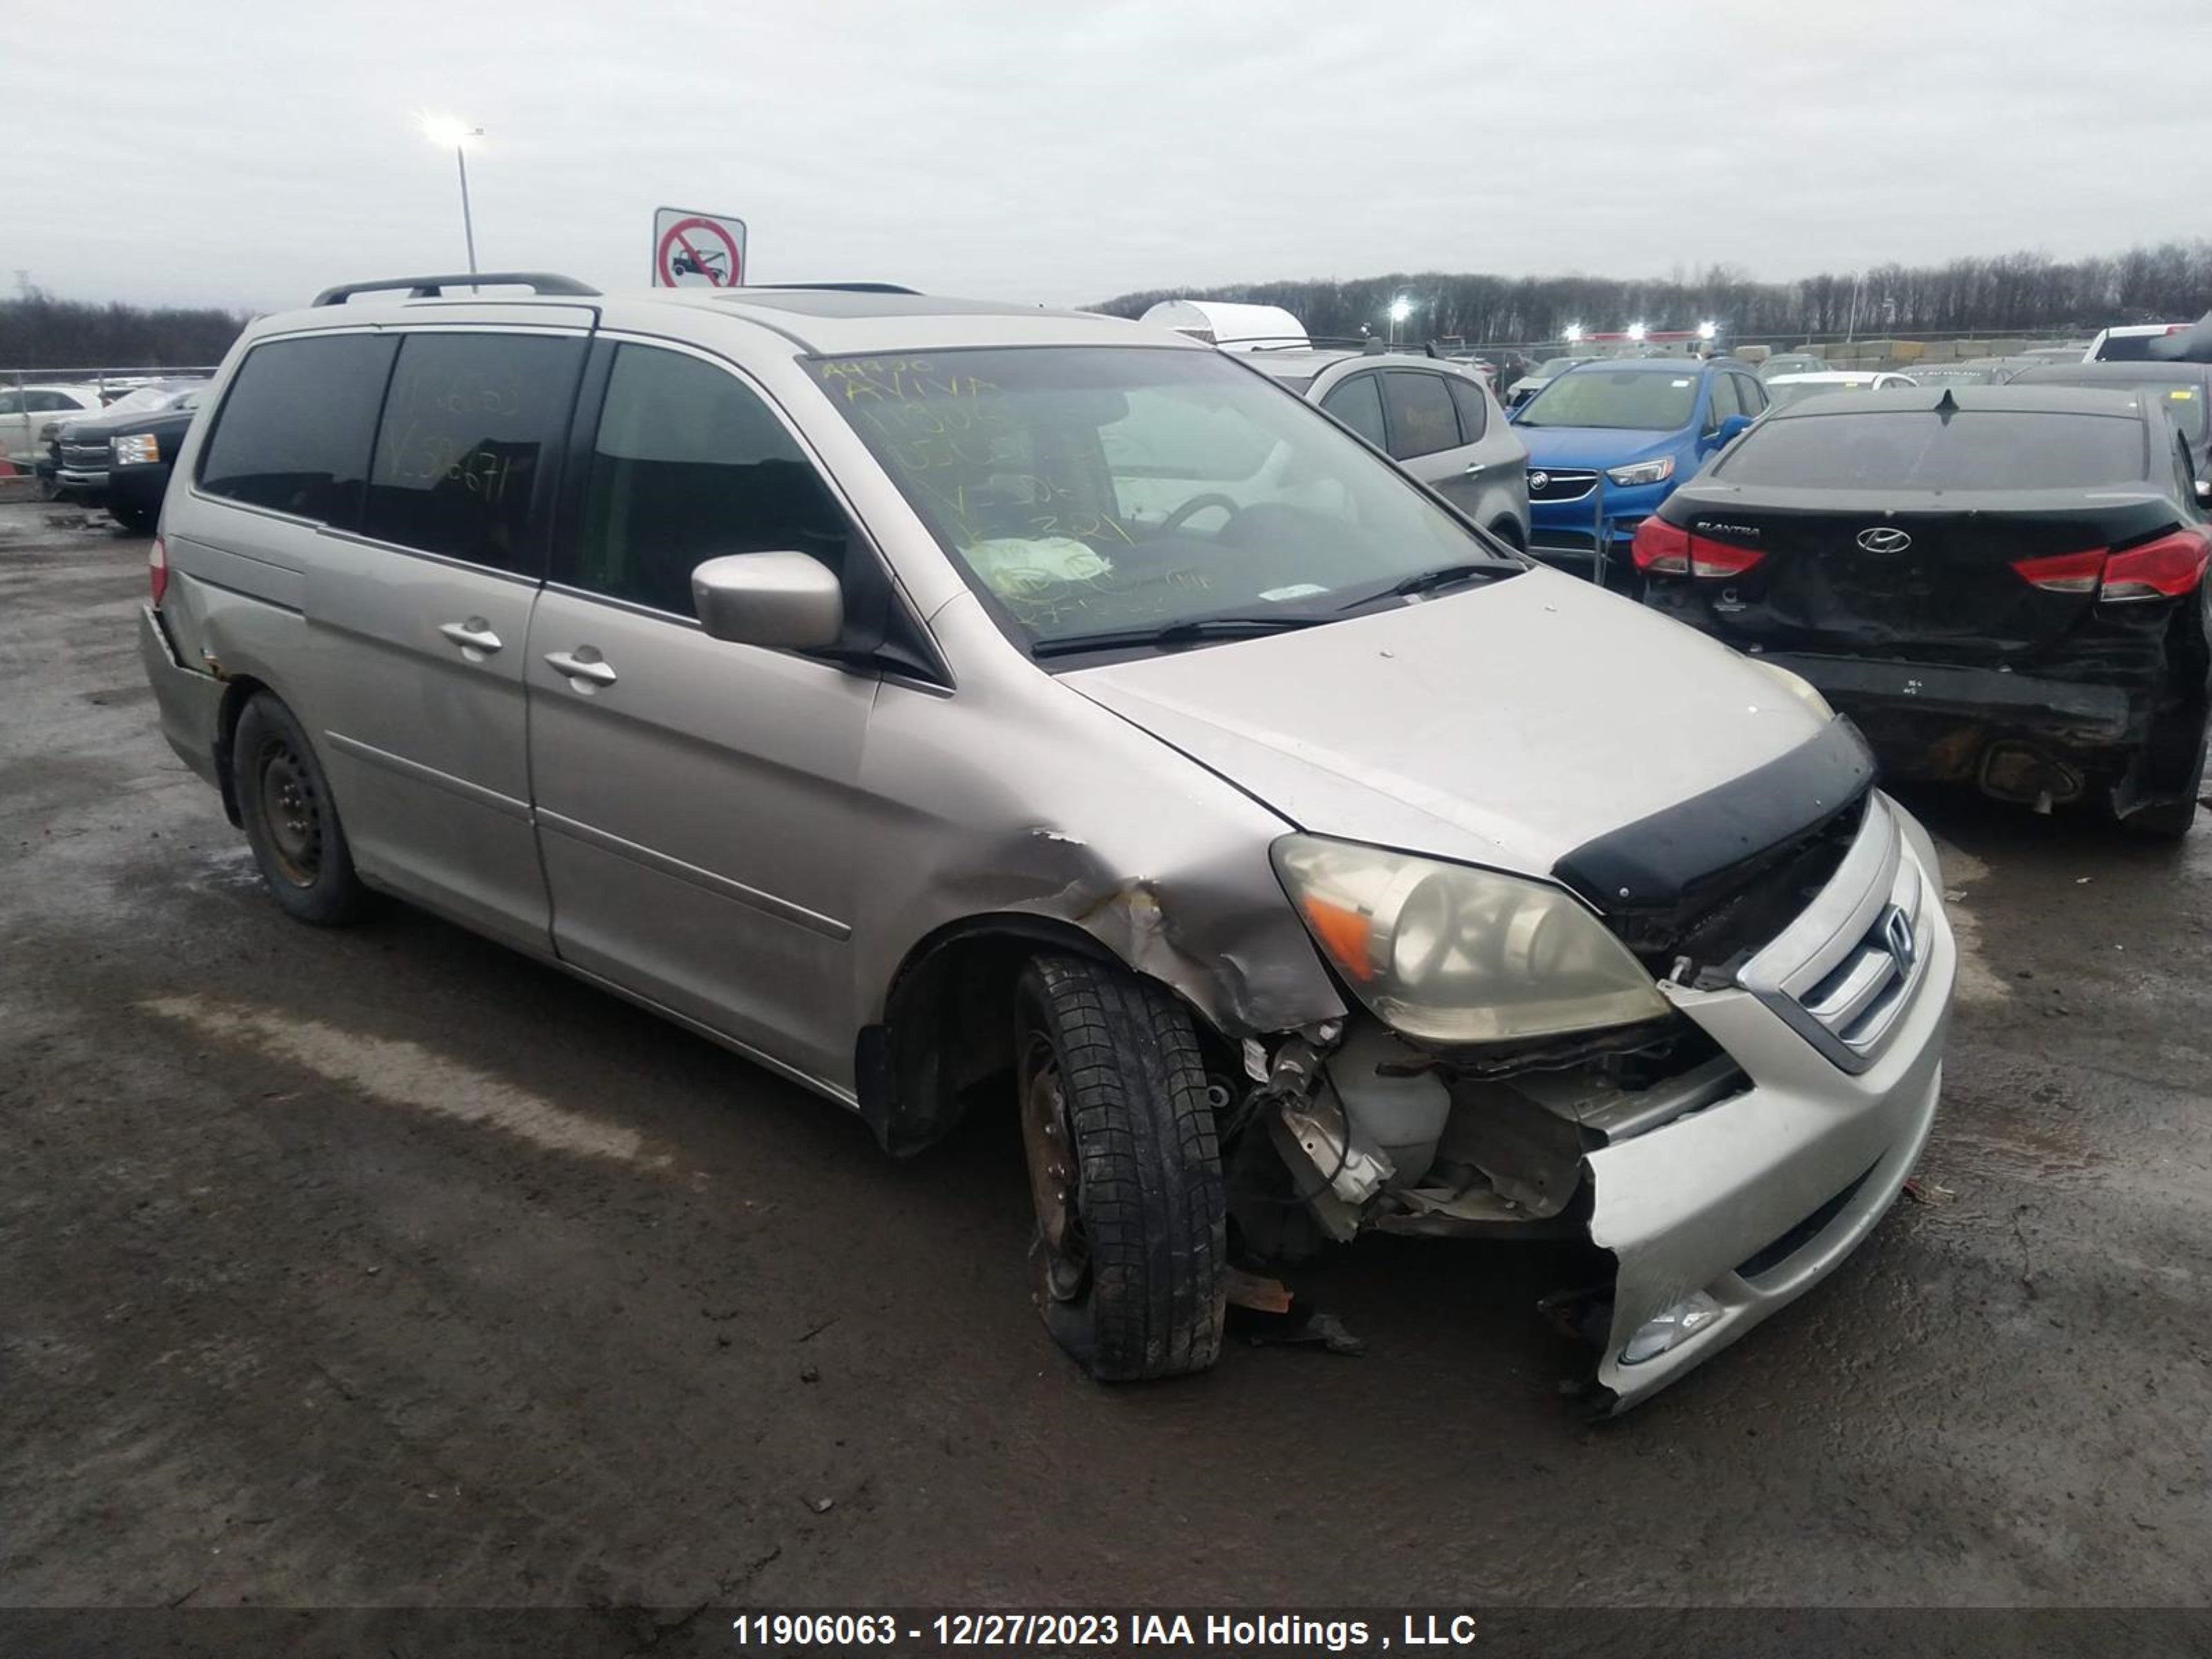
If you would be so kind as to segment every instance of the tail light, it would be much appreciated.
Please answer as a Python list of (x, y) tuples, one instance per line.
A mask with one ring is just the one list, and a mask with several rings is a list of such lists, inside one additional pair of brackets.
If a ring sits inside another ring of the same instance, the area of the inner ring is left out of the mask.
[(1739, 576), (1759, 563), (1765, 556), (1762, 550), (1740, 548), (1692, 536), (1690, 539), (1691, 574), (1698, 577), (1723, 578)]
[(169, 570), (164, 539), (157, 535), (151, 544), (148, 557), (151, 603), (156, 609), (162, 604), (168, 584)]
[(2099, 548), (2071, 553), (2027, 558), (2013, 562), (2013, 568), (2031, 585), (2048, 592), (2065, 593), (2094, 592), (2102, 579), (2108, 550)]
[(1632, 557), (1638, 571), (1647, 574), (1686, 574), (1715, 580), (1739, 576), (1759, 563), (1765, 556), (1762, 550), (1740, 548), (1695, 536), (1654, 515), (1640, 521), (1631, 544)]
[(2192, 527), (2112, 555), (2106, 565), (2100, 597), (2106, 603), (2176, 597), (2195, 590), (2204, 577), (2212, 543), (2205, 532)]
[(1649, 574), (1688, 574), (1691, 538), (1686, 532), (1654, 515), (1641, 520), (1633, 535), (1631, 548), (1632, 558), (1638, 571)]
[(2195, 590), (2203, 580), (2212, 555), (2212, 536), (2191, 527), (2116, 553), (2104, 548), (2014, 561), (2013, 568), (2027, 582), (2047, 592), (2080, 594), (2094, 592), (2101, 602), (2116, 603), (2176, 597)]

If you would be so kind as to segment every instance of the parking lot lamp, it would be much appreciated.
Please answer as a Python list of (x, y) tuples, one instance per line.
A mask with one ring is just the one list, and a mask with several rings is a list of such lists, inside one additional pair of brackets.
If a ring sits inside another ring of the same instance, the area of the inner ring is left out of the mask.
[(457, 162), (469, 273), (474, 277), (477, 271), (465, 161), (465, 149), (470, 141), (484, 136), (483, 128), (471, 125), (453, 117), (425, 113), (418, 117), (422, 131), (434, 144), (453, 149)]
[(1404, 295), (1395, 297), (1389, 307), (1388, 313), (1390, 324), (1390, 343), (1397, 343), (1399, 325), (1409, 316), (1413, 308), (1413, 302)]

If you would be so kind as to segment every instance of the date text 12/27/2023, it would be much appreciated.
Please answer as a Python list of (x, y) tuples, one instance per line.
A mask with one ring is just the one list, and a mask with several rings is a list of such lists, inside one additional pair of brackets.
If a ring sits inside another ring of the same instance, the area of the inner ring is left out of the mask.
[(738, 1647), (781, 1651), (816, 1648), (837, 1653), (866, 1649), (893, 1655), (983, 1650), (1152, 1650), (1289, 1654), (1401, 1650), (1418, 1653), (1474, 1646), (1479, 1638), (1476, 1616), (1463, 1611), (1365, 1614), (1198, 1611), (1028, 1611), (978, 1610), (929, 1613), (791, 1611), (749, 1613), (732, 1619), (731, 1628)]

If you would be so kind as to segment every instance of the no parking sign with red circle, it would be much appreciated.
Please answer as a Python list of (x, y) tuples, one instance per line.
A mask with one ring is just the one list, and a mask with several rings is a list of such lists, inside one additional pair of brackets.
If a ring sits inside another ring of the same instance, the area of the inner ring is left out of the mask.
[(664, 207), (656, 211), (654, 230), (653, 286), (735, 287), (743, 283), (747, 229), (741, 218)]

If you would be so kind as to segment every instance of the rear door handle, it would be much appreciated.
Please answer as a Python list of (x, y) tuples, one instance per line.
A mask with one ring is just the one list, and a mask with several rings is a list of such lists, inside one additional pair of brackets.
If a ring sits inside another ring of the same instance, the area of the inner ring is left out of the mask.
[(574, 689), (584, 692), (614, 684), (618, 678), (616, 672), (601, 657), (594, 647), (582, 646), (574, 653), (556, 652), (547, 653), (544, 659), (557, 672), (568, 678)]
[(1474, 461), (1468, 464), (1464, 470), (1464, 476), (1473, 476), (1480, 474), (1486, 470), (1486, 464), (1478, 461)]
[(441, 623), (438, 631), (450, 641), (463, 648), (465, 653), (490, 654), (501, 649), (503, 643), (485, 618), (472, 616), (465, 622)]

